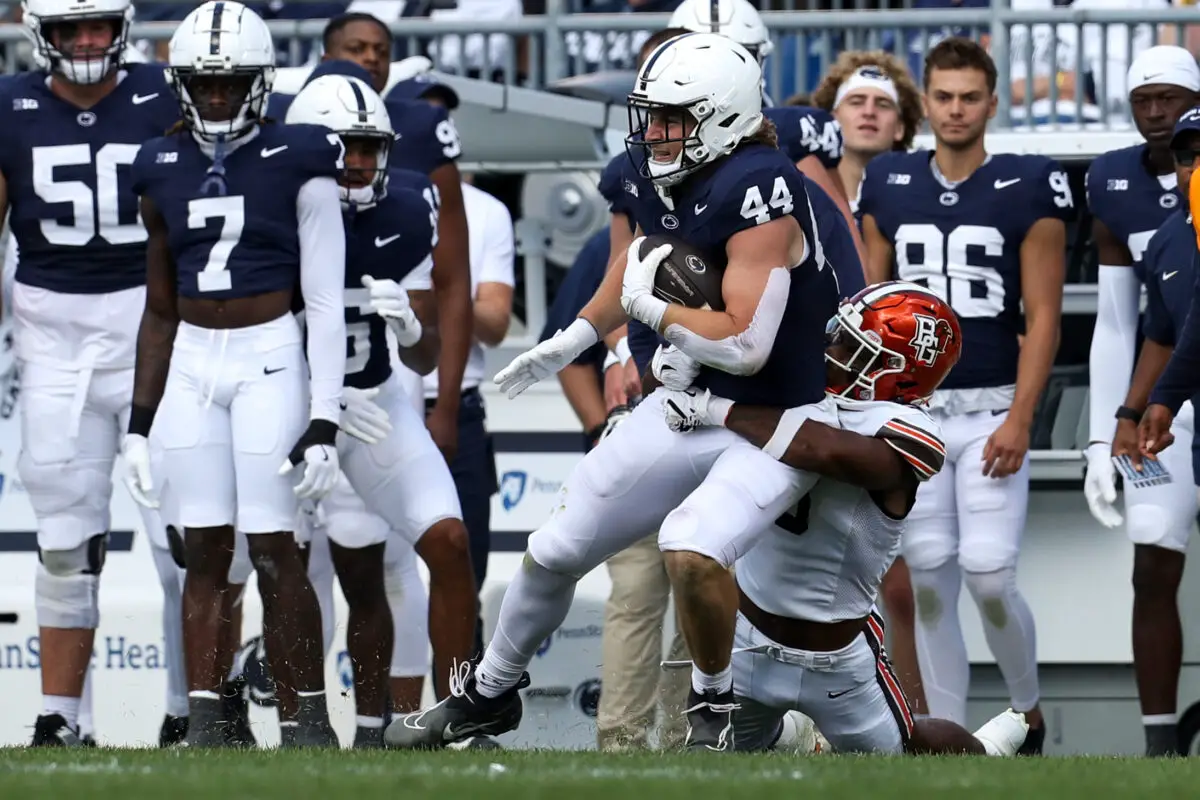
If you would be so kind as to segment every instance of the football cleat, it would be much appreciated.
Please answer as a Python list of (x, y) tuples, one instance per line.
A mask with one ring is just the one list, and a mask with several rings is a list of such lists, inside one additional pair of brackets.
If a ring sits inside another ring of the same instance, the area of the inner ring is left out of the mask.
[(457, 742), (483, 736), (495, 736), (516, 729), (522, 719), (523, 707), (519, 691), (530, 685), (529, 673), (524, 673), (516, 685), (495, 698), (485, 697), (478, 692), (475, 673), (477, 661), (468, 661), (456, 665), (450, 674), (450, 696), (428, 709), (395, 717), (385, 730), (384, 737), (386, 747), (400, 749), (440, 749)]
[(732, 690), (722, 693), (710, 690), (701, 694), (690, 688), (688, 699), (688, 707), (685, 712), (688, 720), (688, 731), (684, 746), (690, 751), (732, 752), (734, 745), (733, 713), (738, 709)]
[(168, 714), (164, 717), (159, 736), (159, 748), (173, 747), (183, 741), (186, 737), (188, 731), (189, 717), (178, 717)]
[(76, 729), (70, 726), (62, 715), (54, 714), (50, 715), (41, 715), (37, 718), (30, 747), (79, 747), (83, 745)]
[(1023, 713), (1014, 712), (1011, 708), (990, 720), (974, 733), (974, 737), (984, 746), (987, 756), (1015, 756), (1022, 747), (1030, 730)]

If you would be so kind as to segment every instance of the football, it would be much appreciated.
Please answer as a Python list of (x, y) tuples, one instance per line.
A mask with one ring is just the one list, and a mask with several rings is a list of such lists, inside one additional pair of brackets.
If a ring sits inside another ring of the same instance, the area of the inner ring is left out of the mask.
[(673, 249), (659, 265), (654, 279), (654, 295), (662, 300), (696, 309), (723, 311), (722, 282), (726, 264), (723, 258), (718, 260), (679, 239), (663, 235), (646, 236), (639, 249), (639, 256), (643, 258), (659, 246), (669, 244)]

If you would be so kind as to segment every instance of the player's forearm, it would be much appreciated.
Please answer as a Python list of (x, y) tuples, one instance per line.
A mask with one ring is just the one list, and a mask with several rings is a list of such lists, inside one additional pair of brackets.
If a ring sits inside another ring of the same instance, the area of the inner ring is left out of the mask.
[[(793, 468), (811, 472), (873, 491), (884, 491), (902, 486), (905, 479), (903, 466), (892, 449), (882, 440), (837, 429), (807, 418), (788, 442), (779, 460)], [(781, 409), (734, 404), (726, 418), (725, 426), (762, 448), (766, 448), (775, 434), (784, 413)]]
[(565, 396), (585, 431), (589, 431), (604, 423), (606, 416), (605, 404), (600, 384), (596, 375), (596, 371), (591, 365), (569, 364), (558, 373), (558, 379)]
[(511, 305), (497, 300), (476, 300), (473, 305), (474, 325), (474, 335), (484, 346), (495, 347), (502, 342), (507, 333), (511, 318)]
[(179, 320), (175, 317), (167, 317), (145, 308), (137, 336), (134, 387), (132, 402), (134, 407), (144, 409), (152, 416), (157, 409), (165, 389), (174, 342)]
[(1164, 345), (1147, 338), (1144, 341), (1123, 405), (1143, 412), (1148, 404), (1151, 392), (1170, 360), (1174, 347)]
[(1094, 441), (1111, 441), (1115, 428), (1115, 411), (1130, 388), (1130, 376), (1134, 365), (1140, 285), (1131, 267), (1117, 266), (1100, 266), (1098, 278), (1098, 309), (1089, 358), (1090, 388), (1089, 438)]
[(626, 324), (630, 320), (621, 305), (622, 284), (627, 255), (621, 251), (613, 260), (595, 294), (580, 311), (578, 317), (590, 323), (598, 335), (607, 342), (612, 333)]
[(1029, 319), (1024, 342), (1020, 350), (1014, 399), (1009, 411), (1009, 418), (1027, 426), (1031, 426), (1037, 404), (1048, 380), (1059, 345), (1060, 317), (1057, 313), (1046, 313)]
[(398, 347), (398, 355), (402, 363), (407, 367), (418, 374), (424, 376), (433, 372), (438, 366), (441, 348), (439, 328), (434, 325), (423, 325), (420, 340), (411, 347)]
[(474, 331), (474, 312), (471, 300), (469, 274), (464, 261), (460, 268), (439, 271), (435, 257), (434, 276), (441, 344), (437, 362), (438, 376), (437, 406), (457, 410), (461, 398), (463, 377)]

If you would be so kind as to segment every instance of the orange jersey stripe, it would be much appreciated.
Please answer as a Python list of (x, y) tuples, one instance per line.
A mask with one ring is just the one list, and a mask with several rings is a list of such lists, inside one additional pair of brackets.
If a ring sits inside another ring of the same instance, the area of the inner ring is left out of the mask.
[(889, 420), (884, 426), (926, 445), (941, 455), (945, 455), (945, 447), (943, 442), (931, 434), (901, 420)]

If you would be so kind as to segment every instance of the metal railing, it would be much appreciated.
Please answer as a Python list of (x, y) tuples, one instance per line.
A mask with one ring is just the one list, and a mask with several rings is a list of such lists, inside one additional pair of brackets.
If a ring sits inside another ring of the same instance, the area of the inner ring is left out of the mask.
[[(762, 14), (777, 47), (765, 66), (768, 86), (792, 85), (810, 89), (843, 49), (887, 49), (906, 61), (919, 73), (925, 50), (949, 34), (971, 35), (988, 44), (999, 70), (997, 127), (1061, 127), (1085, 122), (1095, 129), (1128, 126), (1124, 71), (1141, 48), (1166, 41), (1185, 42), (1190, 34), (1200, 43), (1200, 15), (1189, 7), (1155, 10), (1093, 10), (1068, 8), (1042, 11), (1014, 11), (1006, 0), (994, 0), (991, 9), (907, 10), (768, 11)], [(667, 26), (667, 14), (572, 14), (565, 11), (568, 0), (546, 0), (546, 13), (507, 21), (483, 21), (407, 18), (387, 24), (408, 55), (432, 51), (438, 69), (451, 74), (477, 74), (459, 64), (438, 60), (437, 43), (457, 39), (459, 54), (474, 37), (476, 51), (486, 35), (506, 43), (483, 77), (538, 89), (561, 78), (592, 71), (629, 66), (640, 43), (649, 32)], [(268, 20), (281, 48), (293, 63), (318, 45), (326, 20)], [(20, 69), (23, 32), (19, 25), (0, 25), (0, 43), (6, 71)], [(170, 38), (176, 22), (140, 22), (133, 25), (133, 40), (155, 42)], [(1063, 97), (1059, 77), (1073, 75), (1074, 91)], [(1023, 88), (1041, 77), (1042, 96)]]

